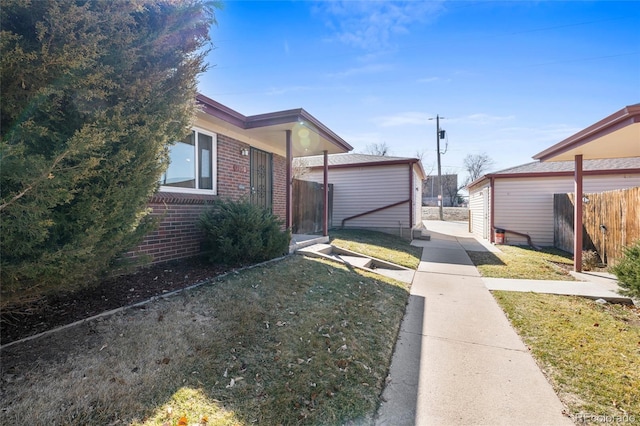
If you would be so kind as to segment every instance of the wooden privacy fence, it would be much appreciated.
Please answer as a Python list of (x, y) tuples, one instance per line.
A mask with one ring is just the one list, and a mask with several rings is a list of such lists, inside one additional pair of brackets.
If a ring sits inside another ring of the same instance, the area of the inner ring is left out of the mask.
[[(324, 195), (323, 185), (319, 183), (315, 182), (293, 179), (293, 215), (292, 232), (298, 234), (311, 233), (315, 233), (323, 231)], [(333, 184), (329, 184), (329, 201), (328, 205), (329, 221), (328, 226), (331, 227), (332, 219), (333, 195)]]
[[(583, 250), (596, 250), (604, 263), (612, 264), (622, 256), (624, 247), (631, 245), (640, 238), (640, 187), (597, 193), (585, 194), (583, 206)], [(554, 194), (554, 246), (569, 252), (573, 252), (574, 194)]]

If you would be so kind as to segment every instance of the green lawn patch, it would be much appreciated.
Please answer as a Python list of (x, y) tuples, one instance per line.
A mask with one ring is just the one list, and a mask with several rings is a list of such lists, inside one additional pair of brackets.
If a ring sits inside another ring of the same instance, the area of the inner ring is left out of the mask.
[(343, 265), (291, 255), (277, 262), (232, 274), (218, 281), (145, 306), (88, 323), (24, 344), (3, 349), (2, 382), (3, 410), (0, 414), (1, 424), (114, 424), (159, 425), (338, 424), (370, 422), (378, 405), (408, 295), (407, 285), (379, 276), (350, 270)]
[(334, 230), (330, 231), (331, 244), (336, 246), (342, 248), (390, 262), (412, 269), (417, 269), (421, 258), (422, 248), (411, 246), (409, 242), (391, 234), (373, 231), (350, 229)]
[(467, 253), (483, 277), (496, 278), (533, 279), (546, 280), (565, 280), (571, 281), (575, 279), (568, 273), (574, 263), (570, 254), (554, 248), (545, 248), (539, 251), (523, 246), (510, 246), (504, 245), (499, 247), (500, 253), (468, 251)]
[(606, 418), (628, 419), (633, 415), (636, 422), (640, 421), (640, 308), (614, 304), (601, 305), (583, 298), (540, 294), (496, 291), (494, 295), (548, 377), (575, 420)]

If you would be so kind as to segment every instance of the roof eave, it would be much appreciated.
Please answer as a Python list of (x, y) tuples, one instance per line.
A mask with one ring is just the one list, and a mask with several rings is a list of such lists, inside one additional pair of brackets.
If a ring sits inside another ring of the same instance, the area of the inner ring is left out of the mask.
[[(415, 158), (410, 158), (406, 159), (394, 160), (386, 161), (364, 162), (353, 163), (337, 164), (330, 164), (327, 166), (331, 169), (349, 168), (366, 167), (380, 166), (391, 165), (396, 165), (411, 164), (418, 163), (423, 175), (425, 175), (424, 170), (421, 165), (419, 160)], [(325, 167), (322, 165), (316, 165), (308, 167), (311, 169), (319, 169)]]
[(470, 183), (466, 185), (465, 186), (464, 188), (468, 190), (473, 187), (476, 186), (477, 186), (481, 183), (486, 180), (488, 181), (493, 176), (495, 175), (491, 174), (488, 174), (480, 177)]
[(273, 128), (283, 125), (285, 126), (290, 125), (302, 124), (314, 131), (321, 137), (336, 147), (340, 151), (346, 152), (351, 151), (353, 147), (305, 110), (301, 108), (262, 114), (250, 116), (246, 116), (204, 95), (198, 93), (196, 97), (197, 102), (201, 107), (203, 112), (213, 117), (217, 118), (242, 130), (256, 130)]
[(212, 116), (220, 119), (244, 130), (247, 117), (236, 111), (202, 94), (198, 93), (196, 97), (197, 102), (202, 108), (203, 112)]
[(295, 109), (257, 115), (247, 117), (245, 128), (252, 129), (263, 127), (277, 126), (283, 124), (293, 124), (297, 123), (309, 125), (324, 138), (330, 141), (345, 151), (350, 151), (354, 148), (309, 113), (302, 108)]
[[(499, 173), (489, 174), (477, 179), (466, 186), (467, 189), (479, 185), (483, 180), (498, 179), (531, 178), (565, 177), (570, 177), (574, 175), (574, 171), (555, 171), (551, 172), (534, 172), (512, 173)], [(640, 174), (640, 168), (630, 168), (626, 169), (613, 169), (591, 170), (582, 171), (585, 176), (606, 176), (632, 174)]]
[(627, 106), (605, 118), (552, 146), (533, 156), (534, 159), (542, 161), (548, 161), (570, 150), (588, 143), (596, 139), (632, 124), (636, 123), (640, 123), (640, 104), (636, 104)]

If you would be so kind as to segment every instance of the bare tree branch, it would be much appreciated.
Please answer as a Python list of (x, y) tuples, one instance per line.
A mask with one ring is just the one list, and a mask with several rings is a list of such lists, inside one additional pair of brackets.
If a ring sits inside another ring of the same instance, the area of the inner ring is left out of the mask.
[(303, 157), (298, 157), (300, 158), (296, 158), (292, 172), (293, 176), (292, 177), (293, 179), (302, 180), (310, 172), (309, 163), (308, 159)]
[(422, 163), (427, 153), (427, 150), (425, 149), (421, 149), (423, 150), (416, 150), (416, 152), (415, 157), (421, 161)]
[(464, 167), (468, 174), (467, 180), (464, 182), (467, 184), (471, 183), (482, 176), (493, 166), (494, 162), (485, 152), (481, 154), (471, 154), (467, 155), (464, 159)]
[(375, 143), (367, 145), (365, 152), (366, 154), (382, 156), (386, 156), (390, 154), (390, 149), (386, 142), (381, 142), (383, 143)]

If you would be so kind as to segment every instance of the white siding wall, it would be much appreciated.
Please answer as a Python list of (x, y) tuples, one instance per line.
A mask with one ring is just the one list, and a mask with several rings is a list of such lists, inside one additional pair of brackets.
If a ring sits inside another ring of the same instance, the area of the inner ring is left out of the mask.
[[(494, 226), (530, 235), (534, 244), (541, 246), (553, 246), (554, 232), (553, 193), (572, 193), (574, 189), (573, 177), (556, 177), (554, 178), (512, 178), (496, 179), (494, 188), (495, 194), (495, 207)], [(584, 176), (583, 191), (589, 193), (640, 186), (640, 174), (633, 175), (598, 176)], [(518, 244), (525, 243), (527, 239), (506, 233), (507, 243)]]
[[(330, 183), (334, 185), (333, 202), (333, 226), (340, 226), (343, 219), (357, 214), (409, 199), (409, 172), (408, 165), (402, 165), (378, 166), (330, 169), (328, 178)], [(406, 203), (395, 207), (347, 221), (344, 226), (352, 227), (389, 228), (397, 229), (401, 226), (406, 230), (409, 226), (409, 205)], [(313, 169), (303, 176), (304, 180), (323, 182), (323, 170)]]
[(414, 203), (414, 209), (413, 218), (414, 222), (413, 225), (416, 226), (420, 224), (422, 220), (422, 180), (421, 176), (418, 172), (418, 166), (416, 165), (413, 169), (413, 177), (414, 193), (413, 197)]
[[(469, 206), (471, 218), (472, 233), (479, 238), (489, 238), (490, 199), (488, 198), (490, 195), (490, 189), (488, 181), (486, 184), (472, 188), (469, 192)], [(487, 197), (486, 203), (487, 209), (485, 213), (484, 197)]]

